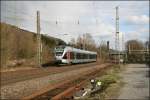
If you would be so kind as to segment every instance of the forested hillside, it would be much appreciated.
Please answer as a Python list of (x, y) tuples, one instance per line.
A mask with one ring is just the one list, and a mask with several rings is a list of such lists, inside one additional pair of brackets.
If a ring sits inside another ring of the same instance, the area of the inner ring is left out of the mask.
[[(37, 37), (36, 33), (30, 32), (26, 30), (21, 29), (15, 26), (4, 23), (1, 23), (1, 30), (0, 34), (1, 42), (1, 49), (0, 47), (1, 55), (1, 65), (3, 68), (10, 67), (25, 65), (27, 66), (31, 65), (33, 66), (37, 64)], [(42, 44), (43, 48), (42, 57), (42, 62), (45, 63), (50, 62), (54, 60), (53, 49), (56, 45), (60, 45), (61, 44), (65, 45), (66, 43), (63, 41), (59, 39), (43, 35), (42, 36)]]

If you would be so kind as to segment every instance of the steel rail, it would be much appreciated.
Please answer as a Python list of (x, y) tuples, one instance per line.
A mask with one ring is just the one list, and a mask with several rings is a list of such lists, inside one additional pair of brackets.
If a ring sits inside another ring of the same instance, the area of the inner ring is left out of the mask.
[(61, 80), (60, 83), (52, 85), (52, 84), (49, 85), (44, 88), (43, 88), (40, 90), (26, 97), (22, 98), (24, 100), (37, 100), (50, 99), (54, 100), (52, 99), (56, 100), (57, 98), (61, 98), (61, 100), (64, 96), (66, 98), (70, 95), (76, 91), (77, 87), (80, 87), (77, 89), (81, 89), (80, 88), (85, 81), (86, 81), (90, 78), (92, 78), (99, 72), (103, 69), (107, 68), (109, 64), (104, 64), (106, 65), (101, 65), (103, 66), (99, 68), (95, 68), (91, 71), (89, 71), (89, 70), (84, 73), (83, 73), (80, 75), (73, 78), (71, 77), (68, 79)]
[[(64, 100), (69, 99), (69, 100), (72, 99), (73, 94), (78, 91), (82, 89), (84, 85), (84, 83), (85, 85), (87, 81), (90, 81), (88, 80), (95, 77), (100, 73), (96, 73), (103, 70), (101, 69), (104, 69), (108, 67), (104, 67), (98, 70), (96, 70), (90, 73), (91, 76), (88, 76), (79, 83), (74, 85), (74, 86), (71, 87), (60, 93), (52, 98), (50, 99), (53, 100), (62, 100), (66, 99)], [(104, 73), (99, 74), (101, 75)]]

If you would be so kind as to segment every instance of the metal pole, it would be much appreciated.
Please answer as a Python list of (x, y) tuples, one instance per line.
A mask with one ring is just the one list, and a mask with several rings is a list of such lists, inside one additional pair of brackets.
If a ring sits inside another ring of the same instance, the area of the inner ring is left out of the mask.
[(122, 32), (122, 52), (124, 49), (124, 36)]
[(37, 11), (37, 44), (38, 42), (37, 51), (37, 62), (39, 63), (37, 63), (40, 68), (41, 66), (41, 53), (42, 49), (41, 40), (40, 27), (40, 13), (41, 12)]
[(102, 62), (103, 55), (102, 57), (102, 52), (103, 40), (101, 40), (100, 47), (100, 59)]
[(119, 20), (118, 9), (119, 9), (117, 5), (116, 10), (116, 39), (115, 43), (116, 41), (115, 46), (116, 50), (118, 53), (118, 59), (120, 65), (120, 50), (119, 46), (120, 48), (119, 43)]
[(85, 51), (85, 44), (86, 40), (85, 42), (86, 37), (85, 39), (85, 34), (83, 34), (83, 48)]

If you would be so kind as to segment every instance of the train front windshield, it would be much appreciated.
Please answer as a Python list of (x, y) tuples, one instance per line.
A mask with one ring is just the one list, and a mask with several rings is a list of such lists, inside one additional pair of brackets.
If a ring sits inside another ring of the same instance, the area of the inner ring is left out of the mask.
[(56, 54), (55, 52), (56, 56), (62, 56), (63, 52), (56, 52)]
[(55, 48), (55, 55), (58, 56), (62, 56), (63, 52), (64, 52), (64, 48), (66, 47), (63, 46), (59, 46)]

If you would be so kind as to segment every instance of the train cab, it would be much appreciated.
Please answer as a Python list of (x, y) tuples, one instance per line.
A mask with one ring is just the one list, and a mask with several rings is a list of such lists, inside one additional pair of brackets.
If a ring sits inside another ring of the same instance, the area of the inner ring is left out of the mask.
[(57, 63), (61, 63), (61, 62), (63, 55), (65, 46), (59, 46), (55, 47), (54, 54), (55, 52), (55, 59)]

